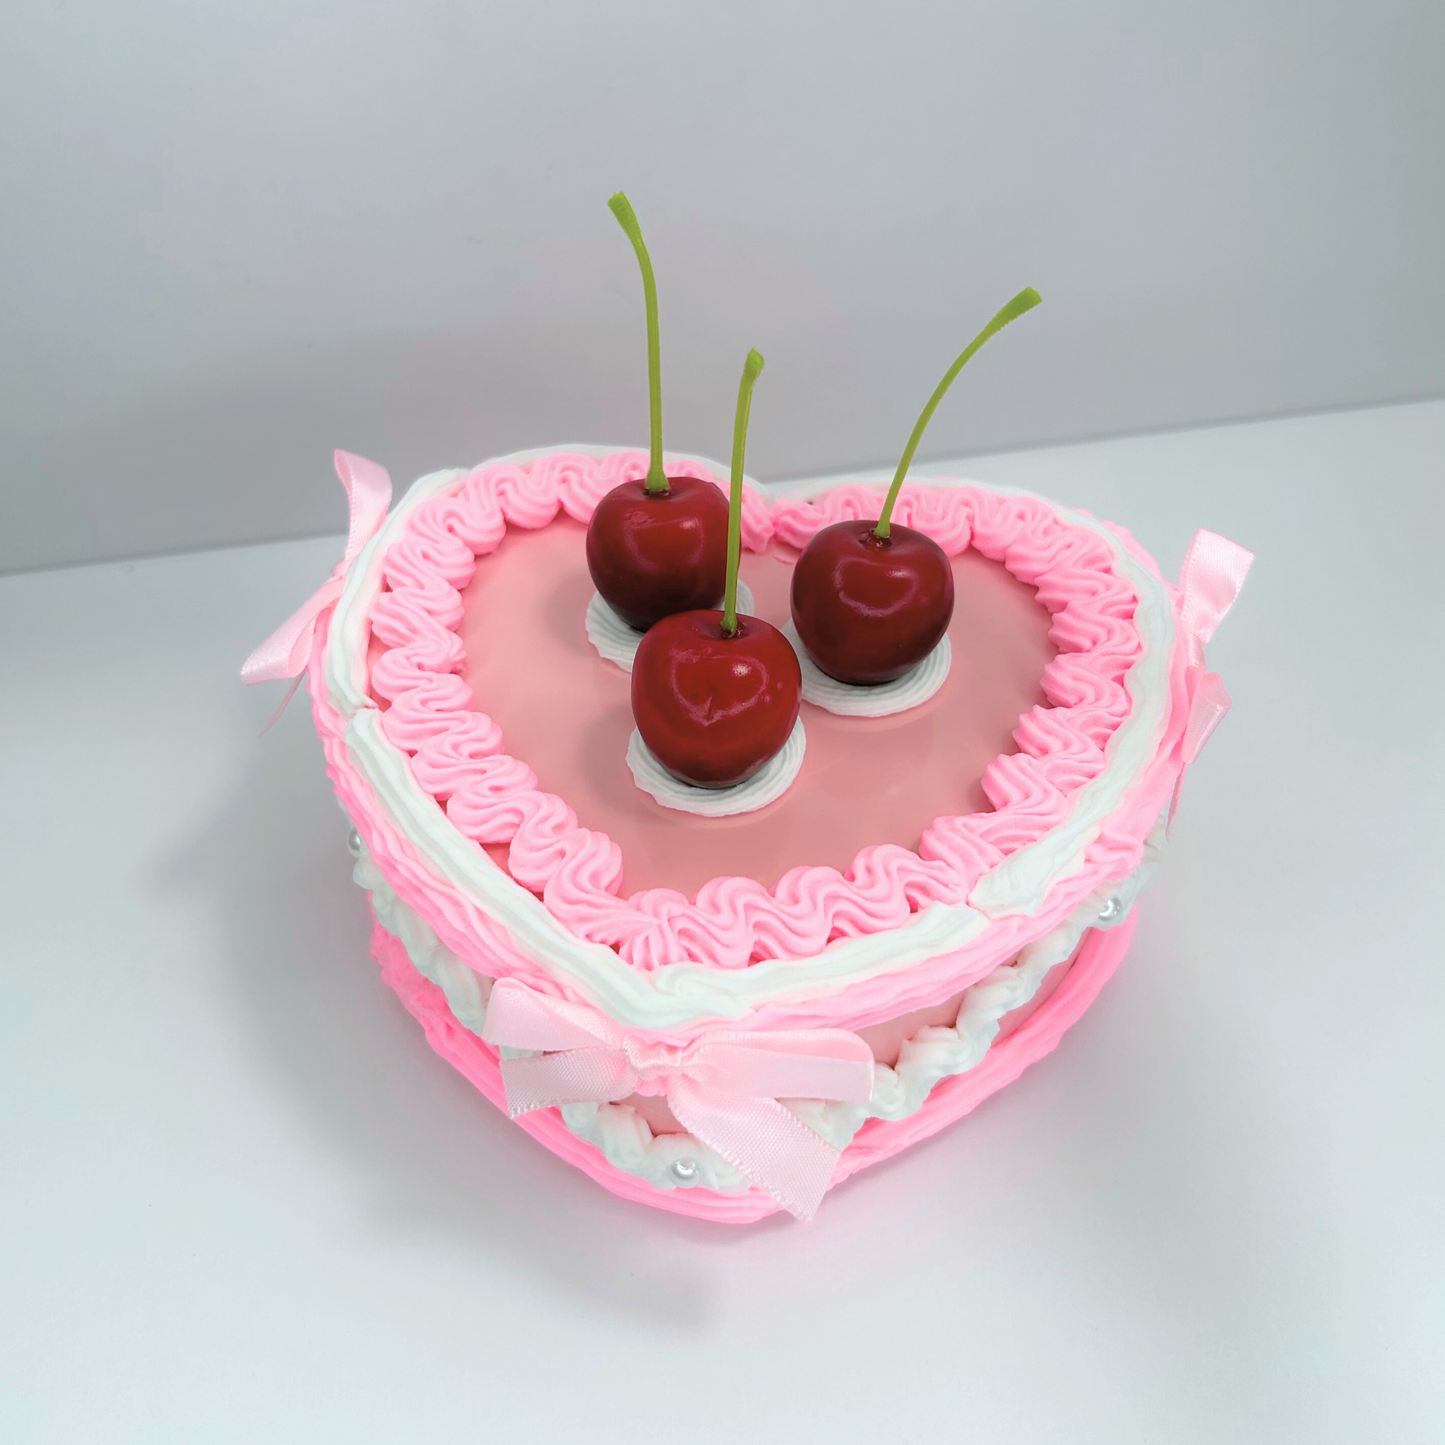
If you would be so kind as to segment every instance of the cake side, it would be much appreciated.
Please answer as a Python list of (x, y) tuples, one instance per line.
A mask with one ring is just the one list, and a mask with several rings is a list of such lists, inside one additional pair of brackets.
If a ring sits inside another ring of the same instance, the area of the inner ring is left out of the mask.
[[(591, 1118), (583, 1105), (525, 1113), (515, 1121), (542, 1144), (616, 1194), (633, 1201), (716, 1222), (749, 1224), (784, 1208), (767, 1190), (751, 1182), (687, 1133), (656, 1133), (638, 1108), (620, 1103), (600, 1106)], [(1127, 949), (1135, 918), (1131, 912), (1114, 931), (1088, 930), (1052, 996), (1014, 1031), (987, 1046), (972, 1067), (941, 1077), (916, 1110), (896, 1118), (871, 1114), (843, 1148), (829, 1188), (871, 1165), (885, 1160), (956, 1121), (1051, 1050), (1096, 997)], [(386, 982), (423, 1026), (432, 1048), (456, 1067), (496, 1106), (506, 1110), (507, 1100), (498, 1052), (480, 1038), (475, 1027), (461, 1023), (452, 995), (416, 965), (409, 950), (378, 921), (372, 949)], [(788, 1106), (815, 1128), (820, 1125), (816, 1101), (789, 1101)]]

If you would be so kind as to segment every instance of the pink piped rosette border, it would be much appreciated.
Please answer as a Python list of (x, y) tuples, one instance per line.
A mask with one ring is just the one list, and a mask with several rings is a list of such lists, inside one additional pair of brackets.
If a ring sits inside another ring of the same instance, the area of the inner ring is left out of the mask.
[[(645, 476), (647, 455), (629, 450), (598, 459), (560, 452), (525, 464), (492, 463), (476, 469), (456, 492), (421, 503), (382, 560), (383, 591), (371, 606), (370, 629), (385, 648), (371, 671), (372, 689), (389, 703), (380, 723), (390, 743), (410, 756), (413, 775), (460, 832), (480, 845), (507, 846), (510, 876), (541, 897), (554, 917), (577, 936), (610, 947), (635, 968), (651, 972), (681, 958), (736, 969), (761, 958), (808, 958), (836, 939), (896, 928), (926, 906), (963, 901), (983, 874), (1066, 819), (1072, 794), (1103, 769), (1110, 739), (1131, 709), (1123, 678), (1142, 650), (1133, 622), (1137, 600), (1132, 584), (1112, 572), (1113, 554), (1105, 538), (1062, 522), (1045, 501), (968, 486), (904, 486), (894, 519), (928, 532), (952, 556), (972, 546), (1033, 588), (1052, 616), (1050, 637), (1059, 651), (1043, 673), (1042, 689), (1050, 705), (1025, 712), (1013, 733), (1019, 752), (995, 758), (982, 783), (995, 812), (940, 817), (925, 831), (917, 851), (887, 844), (862, 848), (847, 871), (815, 866), (793, 868), (771, 889), (742, 876), (715, 878), (690, 899), (678, 891), (652, 888), (621, 897), (622, 851), (605, 833), (583, 827), (563, 798), (542, 791), (532, 770), (505, 752), (500, 728), (476, 707), (462, 676), (462, 592), (478, 561), (497, 548), (508, 526), (536, 530), (563, 513), (585, 524), (601, 496), (621, 481)], [(1137, 866), (1144, 837), (1179, 769), (1177, 735), (1183, 710), (1175, 706), (1150, 776), (1136, 785), (1125, 825), (1108, 819), (1068, 893), (1083, 895), (1100, 876), (1122, 876)], [(741, 538), (748, 551), (764, 552), (774, 540), (800, 549), (822, 526), (876, 514), (882, 489), (846, 484), (813, 501), (745, 494)], [(1157, 577), (1153, 562), (1122, 529), (1111, 528), (1133, 557)], [(679, 462), (673, 471), (723, 484), (700, 462)], [(1178, 657), (1171, 686), (1177, 702), (1184, 683)], [(501, 931), (487, 919), (481, 936)]]

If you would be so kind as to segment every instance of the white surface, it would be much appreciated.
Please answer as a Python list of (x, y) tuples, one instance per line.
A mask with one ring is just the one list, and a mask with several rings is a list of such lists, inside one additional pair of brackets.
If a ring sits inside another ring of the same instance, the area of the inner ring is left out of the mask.
[(769, 358), (752, 413), (750, 455), (769, 478), (896, 460), (920, 407), (957, 351), (1010, 295), (1035, 284), (1046, 306), (990, 344), (932, 423), (923, 457), (1445, 391), (1445, 170), (1438, 157), (1445, 126), (1445, 7), (1436, 0), (969, 0), (715, 0), (712, 4), (563, 0), (256, 0), (222, 5), (169, 0), (6, 0), (0, 49), (0, 315), (0, 569), (337, 530), (341, 515), (324, 482), (335, 445), (376, 457), (400, 477), (561, 436), (643, 438), (646, 418), (643, 324), (635, 259), (603, 203), (621, 185), (634, 200), (658, 268), (668, 440), (728, 455), (739, 365), (752, 344)]
[(1124, 968), (1058, 1051), (960, 1125), (830, 1195), (815, 1225), (724, 1230), (619, 1202), (532, 1143), (431, 1052), (367, 959), (367, 924), (304, 706), (257, 739), (277, 692), (239, 688), (239, 659), (327, 573), (339, 539), (4, 579), (0, 741), (6, 965), (0, 973), (0, 1438), (26, 1442), (624, 1440), (1143, 1442), (1438, 1440), (1445, 1429), (1440, 1026), (1441, 724), (1439, 557), (1445, 405), (1433, 404), (985, 459), (969, 470), (1122, 519), (1172, 569), (1197, 524), (1225, 532), (1260, 554), (1242, 599), (1209, 650), (1236, 704), (1186, 785), (1184, 807)]

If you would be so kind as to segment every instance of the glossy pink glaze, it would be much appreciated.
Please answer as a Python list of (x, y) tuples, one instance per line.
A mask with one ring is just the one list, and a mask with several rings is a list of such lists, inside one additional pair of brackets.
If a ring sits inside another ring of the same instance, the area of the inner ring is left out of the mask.
[(697, 787), (720, 788), (735, 785), (753, 776), (784, 747), (797, 722), (801, 703), (801, 674), (797, 656), (787, 638), (774, 625), (754, 616), (738, 613), (732, 633), (723, 631), (724, 613), (718, 609), (673, 614), (658, 621), (644, 636), (635, 655), (630, 687), (631, 710), (643, 742), (673, 776)]
[[(463, 676), (475, 701), (498, 725), (509, 752), (533, 770), (540, 789), (567, 799), (582, 827), (602, 831), (621, 847), (625, 892), (663, 887), (692, 895), (715, 876), (749, 875), (770, 888), (792, 867), (822, 864), (844, 871), (864, 847), (885, 842), (912, 849), (940, 813), (989, 812), (982, 776), (999, 755), (1015, 751), (1012, 735), (1022, 713), (1044, 701), (1039, 679), (1054, 655), (1049, 615), (1005, 568), (970, 550), (952, 560), (959, 605), (951, 628), (954, 665), (938, 696), (908, 713), (878, 720), (846, 718), (803, 704), (808, 744), (800, 777), (781, 800), (754, 814), (707, 820), (666, 809), (636, 788), (624, 759), (632, 724), (629, 677), (599, 657), (586, 638), (583, 616), (591, 584), (581, 552), (581, 527), (563, 518), (539, 532), (509, 534), (462, 591)], [(792, 551), (778, 545), (762, 556), (745, 552), (740, 573), (754, 590), (757, 614), (778, 626), (788, 619)]]

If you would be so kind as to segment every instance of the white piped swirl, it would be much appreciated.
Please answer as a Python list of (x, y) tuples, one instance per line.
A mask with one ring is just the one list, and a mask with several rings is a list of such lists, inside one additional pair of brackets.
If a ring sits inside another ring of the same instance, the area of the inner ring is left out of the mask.
[[(644, 635), (628, 625), (598, 593), (594, 592), (586, 610), (585, 621), (587, 636), (595, 649), (603, 659), (612, 662), (625, 672), (631, 673), (638, 647)], [(755, 604), (753, 595), (746, 583), (738, 581), (737, 611), (751, 614)]]
[[(917, 1112), (941, 1080), (963, 1073), (980, 1063), (996, 1039), (1003, 1016), (1031, 1000), (1052, 968), (1072, 955), (1087, 928), (1109, 929), (1125, 922), (1139, 892), (1156, 871), (1166, 829), (1167, 811), (1152, 829), (1141, 866), (1130, 876), (1095, 890), (1062, 923), (965, 991), (954, 1026), (923, 1028), (902, 1046), (895, 1066), (876, 1065), (873, 1095), (867, 1106), (798, 1099), (783, 1103), (837, 1148), (846, 1148), (864, 1122), (873, 1117), (897, 1122)], [(571, 1132), (598, 1147), (612, 1165), (659, 1188), (700, 1187), (731, 1194), (751, 1187), (748, 1178), (688, 1133), (654, 1135), (646, 1120), (627, 1103), (561, 1105), (560, 1114)], [(480, 1036), (492, 981), (458, 960), (395, 894), (365, 849), (354, 868), (354, 881), (369, 892), (379, 923), (401, 941), (417, 971), (442, 988), (453, 1016), (466, 1028)], [(1111, 917), (1100, 917), (1106, 898), (1117, 906)]]
[(665, 807), (709, 818), (728, 817), (755, 811), (780, 798), (796, 778), (801, 767), (806, 747), (806, 734), (800, 718), (780, 751), (749, 779), (730, 788), (708, 789), (689, 785), (670, 774), (644, 742), (639, 731), (634, 729), (630, 737), (626, 757), (637, 786)]
[(947, 633), (929, 654), (905, 674), (892, 682), (873, 686), (850, 685), (830, 676), (817, 667), (810, 658), (793, 623), (790, 619), (781, 629), (798, 655), (802, 677), (802, 695), (805, 701), (837, 715), (873, 718), (888, 716), (919, 706), (937, 693), (949, 674), (952, 658), (951, 643)]

